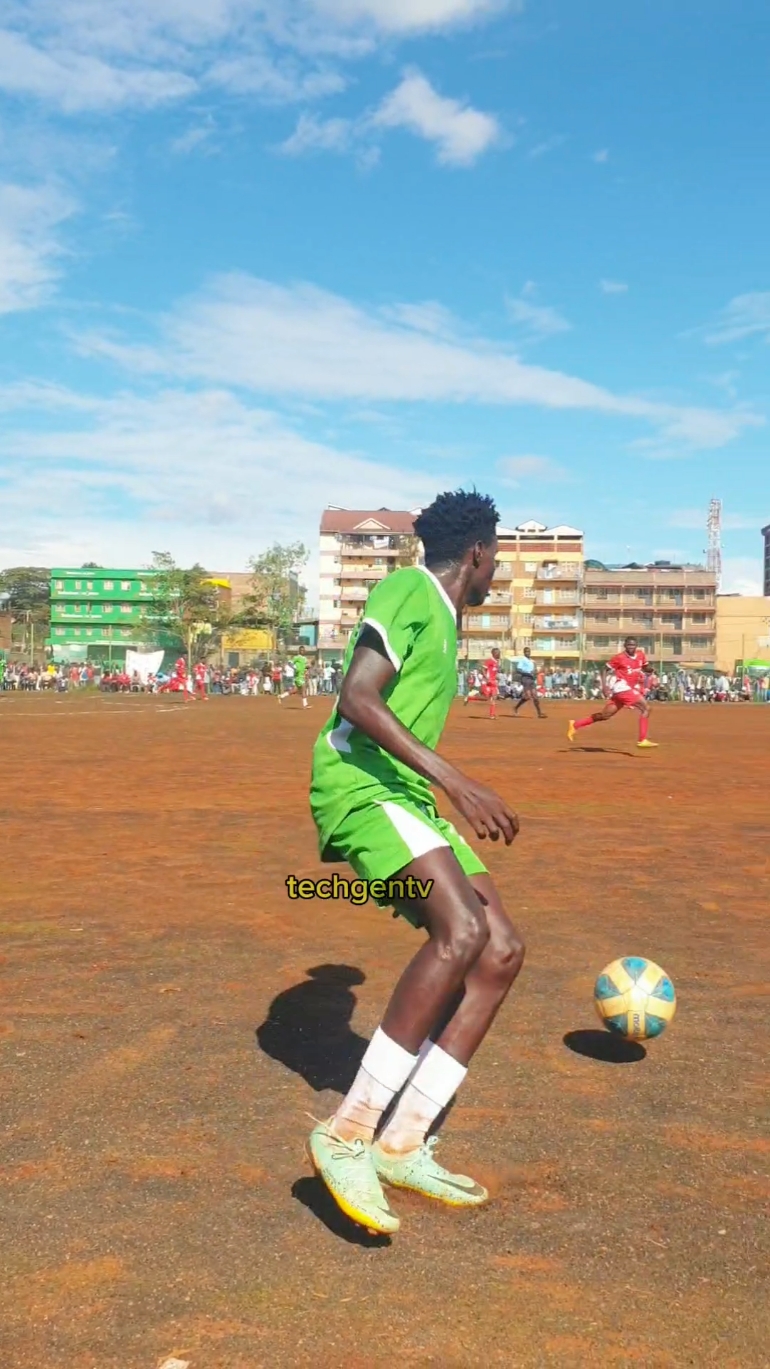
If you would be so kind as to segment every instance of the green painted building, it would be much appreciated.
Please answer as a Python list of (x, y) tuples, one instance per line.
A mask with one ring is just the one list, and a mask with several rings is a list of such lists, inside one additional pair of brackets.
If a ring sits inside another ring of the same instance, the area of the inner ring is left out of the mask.
[(95, 568), (56, 568), (51, 571), (51, 629), (47, 643), (55, 661), (106, 661), (121, 665), (124, 661), (126, 649), (139, 649), (146, 644), (147, 634), (142, 615), (152, 596), (150, 586), (152, 572), (146, 570)]

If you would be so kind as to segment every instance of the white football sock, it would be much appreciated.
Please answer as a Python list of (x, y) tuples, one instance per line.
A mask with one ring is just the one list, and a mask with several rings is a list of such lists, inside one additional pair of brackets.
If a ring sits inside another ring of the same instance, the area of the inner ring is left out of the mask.
[(335, 1117), (348, 1124), (353, 1124), (364, 1139), (371, 1139), (383, 1113), (394, 1097), (403, 1087), (415, 1067), (417, 1057), (401, 1047), (378, 1027), (367, 1049), (353, 1085), (336, 1112)]
[(390, 1119), (378, 1139), (383, 1148), (391, 1153), (405, 1154), (418, 1149), (422, 1144), (432, 1124), (454, 1097), (467, 1074), (467, 1069), (434, 1043), (425, 1043), (418, 1058), (418, 1062)]

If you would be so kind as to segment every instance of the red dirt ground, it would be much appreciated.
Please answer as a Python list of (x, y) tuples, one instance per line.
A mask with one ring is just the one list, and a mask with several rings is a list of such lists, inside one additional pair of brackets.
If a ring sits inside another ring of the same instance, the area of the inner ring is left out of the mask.
[[(653, 723), (659, 752), (634, 750), (635, 720), (623, 717), (567, 746), (565, 706), (552, 706), (547, 722), (457, 709), (446, 732), (445, 753), (510, 796), (523, 819), (513, 850), (490, 849), (489, 864), (530, 947), (525, 971), (447, 1120), (443, 1158), (492, 1183), (497, 1199), (488, 1209), (464, 1215), (396, 1194), (404, 1228), (391, 1244), (360, 1235), (326, 1200), (302, 1159), (310, 1115), (326, 1116), (349, 1078), (417, 934), (375, 908), (287, 900), (286, 874), (320, 875), (306, 802), (309, 748), (328, 706), (319, 699), (307, 713), (262, 699), (219, 699), (193, 705), (142, 698), (0, 696), (3, 832), (0, 916), (5, 991), (0, 1030), (5, 1135), (0, 1180), (3, 1207), (0, 1366), (12, 1369), (151, 1369), (173, 1354), (199, 1369), (280, 1369), (284, 1366), (652, 1366), (766, 1367), (770, 1361), (767, 1237), (770, 1155), (768, 1050), (770, 843), (770, 707), (659, 707)], [(680, 1010), (670, 1031), (639, 1060), (597, 1059), (591, 983), (606, 961), (630, 952), (652, 956), (674, 977)]]

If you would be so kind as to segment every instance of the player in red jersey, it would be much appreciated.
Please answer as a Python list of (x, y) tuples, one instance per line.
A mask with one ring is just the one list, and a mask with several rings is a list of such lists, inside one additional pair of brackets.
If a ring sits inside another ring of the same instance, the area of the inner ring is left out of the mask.
[(489, 658), (484, 662), (482, 683), (477, 687), (470, 690), (464, 702), (466, 706), (471, 701), (477, 699), (489, 700), (490, 709), (489, 714), (490, 718), (496, 718), (496, 703), (499, 693), (499, 682), (500, 650), (494, 647)]
[(194, 697), (207, 699), (207, 668), (204, 662), (200, 661), (195, 665), (193, 672), (194, 682)]
[(623, 652), (613, 657), (609, 663), (609, 672), (604, 678), (604, 686), (607, 699), (604, 709), (583, 719), (570, 721), (568, 735), (569, 741), (574, 741), (578, 730), (609, 720), (624, 708), (634, 709), (640, 714), (638, 746), (645, 749), (655, 748), (658, 744), (648, 740), (650, 706), (646, 697), (645, 686), (647, 677), (653, 673), (653, 667), (649, 665), (645, 654), (638, 646), (635, 638), (626, 638)]
[(175, 664), (173, 673), (169, 681), (158, 690), (159, 693), (182, 693), (186, 701), (194, 701), (194, 695), (189, 689), (187, 675), (187, 664), (184, 657), (179, 657)]

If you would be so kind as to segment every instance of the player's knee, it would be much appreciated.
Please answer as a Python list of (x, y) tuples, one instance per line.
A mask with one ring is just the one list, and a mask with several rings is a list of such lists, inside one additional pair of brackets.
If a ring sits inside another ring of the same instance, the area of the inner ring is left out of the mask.
[(524, 962), (526, 950), (523, 940), (514, 927), (508, 925), (501, 928), (496, 928), (491, 937), (485, 953), (485, 958), (488, 963), (490, 973), (502, 983), (511, 984), (521, 971)]
[(486, 948), (490, 938), (490, 931), (484, 909), (480, 906), (476, 908), (468, 907), (456, 914), (446, 936), (442, 940), (442, 955), (455, 962), (464, 969), (470, 968), (478, 959)]

